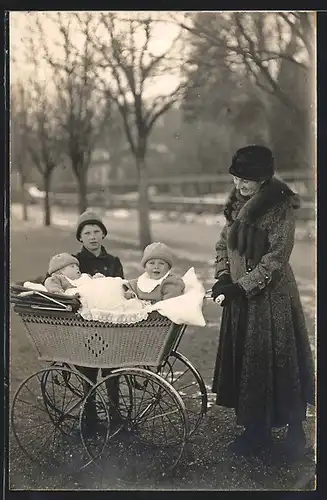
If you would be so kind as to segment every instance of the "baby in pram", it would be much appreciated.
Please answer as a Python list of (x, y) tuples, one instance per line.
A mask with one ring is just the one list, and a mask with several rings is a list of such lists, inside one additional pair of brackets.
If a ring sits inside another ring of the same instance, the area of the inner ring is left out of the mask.
[[(152, 303), (179, 296), (184, 293), (185, 284), (182, 279), (171, 271), (173, 264), (173, 257), (172, 252), (168, 246), (160, 242), (154, 242), (146, 247), (141, 260), (141, 264), (144, 268), (145, 272), (137, 278), (130, 280), (119, 280), (123, 287), (123, 297), (128, 300), (136, 298), (140, 300), (150, 301)], [(107, 278), (100, 273), (96, 273), (93, 277), (85, 273), (81, 273), (78, 260), (73, 256), (67, 253), (61, 253), (52, 257), (49, 264), (48, 274), (50, 275), (45, 281), (44, 285), (48, 292), (63, 294), (68, 290), (80, 287), (100, 278), (104, 278), (108, 283), (107, 291), (111, 291), (108, 284), (119, 278)], [(73, 294), (69, 291), (69, 295)]]
[(185, 289), (185, 283), (181, 278), (171, 271), (173, 264), (173, 255), (171, 249), (163, 243), (159, 242), (154, 242), (146, 247), (141, 260), (141, 264), (145, 271), (138, 278), (131, 280), (124, 284), (125, 290), (125, 298), (129, 299), (136, 297), (142, 300), (146, 300), (154, 303), (182, 295)]
[(179, 325), (181, 323), (204, 326), (205, 322), (202, 312), (204, 289), (196, 276), (193, 268), (189, 269), (182, 278), (172, 271), (173, 261), (173, 254), (169, 247), (162, 243), (156, 241), (145, 248), (141, 261), (144, 271), (138, 278), (128, 280), (117, 277), (106, 277), (101, 274), (97, 274), (92, 277), (80, 272), (78, 265), (73, 256), (66, 254), (53, 257), (50, 262), (49, 269), (53, 274), (44, 282), (48, 290), (72, 296), (77, 294), (81, 305), (78, 312), (83, 319), (106, 322), (130, 324), (146, 319), (152, 311), (157, 311)]
[(76, 288), (81, 285), (85, 284), (91, 280), (105, 277), (102, 273), (96, 273), (93, 277), (85, 273), (81, 273), (78, 259), (67, 253), (61, 253), (52, 257), (49, 263), (48, 273), (50, 276), (45, 280), (44, 285), (48, 292), (62, 294), (67, 290), (72, 288)]
[(135, 300), (128, 300), (124, 296), (124, 284), (128, 281), (119, 277), (107, 277), (97, 272), (93, 277), (85, 273), (81, 273), (78, 260), (73, 256), (67, 253), (61, 253), (51, 258), (48, 271), (49, 276), (45, 281), (44, 285), (48, 292), (72, 296), (77, 295), (81, 303), (79, 313), (84, 319), (111, 320), (120, 321), (124, 319), (120, 316), (127, 313), (126, 321), (135, 317), (130, 315), (136, 314), (135, 319), (141, 320), (145, 316), (143, 302), (135, 297)]

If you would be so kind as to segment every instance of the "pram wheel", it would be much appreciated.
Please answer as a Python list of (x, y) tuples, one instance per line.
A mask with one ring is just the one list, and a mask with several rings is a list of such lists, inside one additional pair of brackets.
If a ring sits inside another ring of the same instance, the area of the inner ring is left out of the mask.
[(186, 357), (177, 351), (173, 351), (158, 369), (157, 373), (173, 387), (180, 395), (185, 405), (189, 424), (189, 437), (196, 431), (200, 424), (203, 417), (207, 410), (207, 391), (203, 380), (200, 374), (197, 370)]
[[(62, 422), (66, 421), (67, 424), (68, 418), (72, 420), (79, 420), (79, 416), (76, 412), (76, 407), (73, 405), (71, 413), (68, 407), (63, 410), (61, 406), (61, 401), (56, 396), (58, 392), (63, 393), (63, 398), (66, 394), (75, 395), (74, 400), (81, 402), (85, 396), (81, 382), (77, 374), (62, 364), (55, 364), (52, 365), (53, 370), (46, 370), (42, 373), (40, 383), (45, 407), (48, 412), (50, 417), (55, 421), (57, 419), (62, 418)], [(62, 425), (62, 432), (66, 433), (67, 426)]]
[[(85, 452), (81, 439), (79, 414), (84, 399), (83, 384), (90, 381), (85, 377), (68, 368), (54, 366), (35, 373), (23, 381), (14, 395), (11, 411), (11, 421), (12, 429), (18, 444), (31, 461), (40, 465), (57, 469), (62, 467), (66, 470), (80, 468), (90, 463), (89, 457)], [(101, 452), (104, 445), (103, 441), (97, 448), (97, 452)], [(73, 386), (74, 391), (70, 390)]]
[[(101, 467), (118, 477), (133, 478), (140, 478), (151, 471), (161, 475), (174, 468), (182, 454), (188, 433), (188, 426), (186, 412), (183, 401), (173, 387), (154, 372), (140, 368), (124, 368), (115, 370), (92, 388), (87, 397), (92, 397), (92, 392), (101, 393), (103, 399), (107, 397), (109, 413), (112, 419), (120, 422), (120, 432), (110, 432), (108, 445), (101, 458)], [(119, 401), (114, 401), (109, 398), (106, 388), (106, 382), (116, 379), (119, 386)], [(85, 440), (82, 431), (82, 439), (91, 459), (94, 460), (93, 454)], [(87, 404), (87, 398), (83, 404), (80, 418), (83, 419), (83, 410)]]

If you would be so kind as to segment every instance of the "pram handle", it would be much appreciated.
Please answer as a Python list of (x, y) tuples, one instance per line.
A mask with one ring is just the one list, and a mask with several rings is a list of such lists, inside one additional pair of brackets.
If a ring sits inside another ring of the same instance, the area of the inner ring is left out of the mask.
[(28, 291), (24, 291), (19, 293), (18, 296), (21, 297), (26, 297), (34, 295), (37, 295), (55, 304), (60, 307), (60, 309), (56, 308), (55, 309), (51, 308), (46, 307), (37, 305), (33, 305), (30, 307), (38, 309), (61, 310), (72, 311), (72, 307), (71, 305), (67, 305), (53, 298), (43, 294), (42, 292), (34, 290), (30, 290)]

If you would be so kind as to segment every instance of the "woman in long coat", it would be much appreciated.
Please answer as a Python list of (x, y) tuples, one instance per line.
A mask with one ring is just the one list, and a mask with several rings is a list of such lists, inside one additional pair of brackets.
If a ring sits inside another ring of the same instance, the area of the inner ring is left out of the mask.
[(302, 423), (306, 418), (307, 403), (314, 404), (315, 389), (313, 360), (297, 285), (289, 261), (294, 244), (295, 224), (295, 211), (299, 206), (299, 197), (284, 183), (274, 178), (274, 160), (270, 150), (262, 146), (248, 146), (237, 151), (229, 171), (233, 176), (235, 186), (230, 194), (224, 210), (226, 222), (216, 247), (216, 282), (212, 289), (213, 297), (223, 308), (218, 350), (213, 382), (213, 392), (217, 394), (216, 404), (236, 409), (237, 424), (245, 426), (245, 431), (229, 447), (231, 451), (238, 453), (254, 453), (271, 445), (271, 427), (289, 425), (284, 445), (284, 452), (291, 454), (303, 452), (305, 447), (305, 436)]

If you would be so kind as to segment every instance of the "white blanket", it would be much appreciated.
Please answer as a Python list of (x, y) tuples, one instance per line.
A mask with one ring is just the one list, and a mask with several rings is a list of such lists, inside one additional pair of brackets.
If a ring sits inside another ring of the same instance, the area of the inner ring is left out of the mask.
[(124, 296), (123, 284), (127, 281), (119, 277), (104, 277), (90, 280), (74, 288), (69, 289), (65, 291), (65, 295), (70, 295), (79, 294), (79, 299), (82, 305), (78, 313), (85, 319), (106, 322), (121, 323), (132, 324), (147, 318), (149, 312), (146, 307), (149, 303), (136, 299), (127, 300)]

